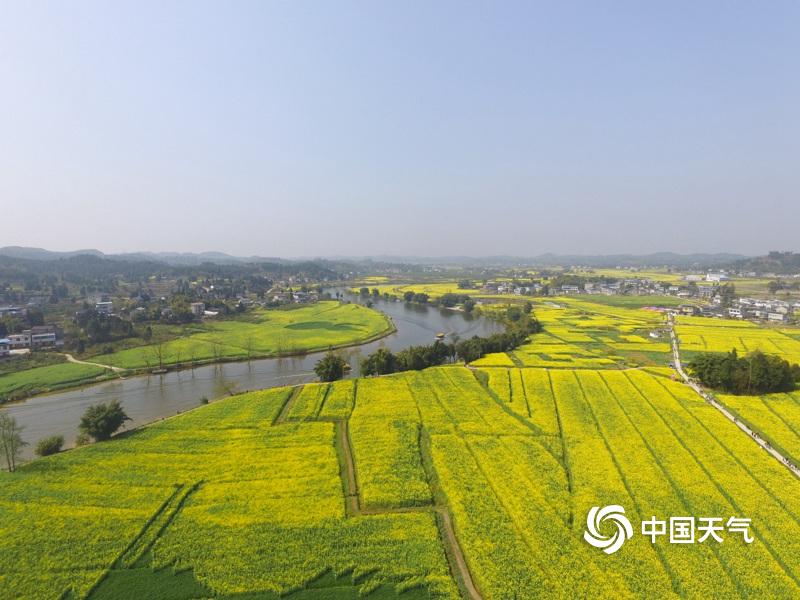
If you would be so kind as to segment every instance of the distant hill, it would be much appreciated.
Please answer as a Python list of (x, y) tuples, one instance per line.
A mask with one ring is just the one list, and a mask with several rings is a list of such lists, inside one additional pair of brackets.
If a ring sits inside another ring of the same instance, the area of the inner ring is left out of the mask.
[(248, 257), (237, 257), (219, 252), (188, 253), (168, 252), (146, 252), (107, 254), (95, 249), (90, 249), (62, 252), (30, 247), (9, 246), (0, 248), (0, 256), (5, 256), (24, 259), (49, 261), (85, 255), (124, 261), (138, 261), (161, 262), (172, 265), (197, 265), (205, 263), (223, 264), (262, 263), (285, 264), (291, 262), (284, 259), (252, 256)]
[(529, 257), (503, 255), (483, 257), (457, 256), (438, 257), (392, 256), (385, 255), (366, 257), (330, 257), (334, 259), (355, 261), (372, 260), (387, 263), (398, 263), (430, 265), (484, 266), (489, 267), (516, 267), (533, 266), (548, 267), (573, 265), (598, 268), (607, 267), (662, 267), (685, 268), (709, 268), (726, 266), (738, 260), (747, 259), (744, 255), (728, 253), (705, 254), (699, 253), (685, 255), (668, 252), (640, 255), (628, 254), (606, 255), (562, 255), (550, 253)]
[(800, 254), (789, 251), (785, 252), (774, 251), (765, 256), (748, 258), (736, 261), (731, 266), (737, 270), (746, 271), (753, 271), (760, 274), (766, 273), (783, 274), (795, 274), (800, 273)]
[(545, 267), (574, 265), (598, 268), (607, 267), (641, 267), (706, 268), (724, 267), (759, 259), (731, 253), (703, 254), (681, 254), (666, 252), (639, 255), (629, 254), (605, 255), (562, 255), (550, 253), (531, 257), (501, 255), (484, 257), (457, 256), (435, 257), (405, 256), (342, 256), (287, 259), (283, 258), (254, 256), (240, 257), (220, 252), (183, 253), (175, 252), (144, 252), (108, 254), (92, 249), (63, 252), (56, 252), (38, 248), (16, 247), (0, 247), (0, 255), (35, 260), (54, 260), (82, 255), (88, 255), (122, 261), (137, 261), (160, 262), (175, 266), (194, 266), (206, 263), (230, 265), (252, 263), (290, 264), (313, 261), (377, 262), (382, 263), (418, 265), (451, 265), (465, 267), (512, 267), (535, 266)]
[(31, 260), (54, 260), (60, 258), (67, 258), (80, 255), (105, 256), (101, 251), (94, 249), (88, 249), (64, 252), (51, 251), (39, 248), (12, 246), (8, 246), (0, 248), (0, 255)]

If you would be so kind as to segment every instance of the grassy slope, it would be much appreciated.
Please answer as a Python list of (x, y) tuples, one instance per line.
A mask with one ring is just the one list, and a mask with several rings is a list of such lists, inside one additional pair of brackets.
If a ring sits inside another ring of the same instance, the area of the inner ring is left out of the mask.
[(35, 368), (0, 376), (0, 403), (6, 398), (11, 398), (24, 395), (28, 395), (50, 391), (75, 384), (84, 383), (108, 372), (108, 370), (90, 365), (65, 363)]

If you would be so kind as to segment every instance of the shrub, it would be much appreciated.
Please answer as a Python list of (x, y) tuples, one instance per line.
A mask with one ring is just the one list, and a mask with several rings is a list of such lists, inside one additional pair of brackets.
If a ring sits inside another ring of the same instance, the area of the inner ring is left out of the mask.
[(64, 444), (64, 437), (60, 435), (54, 435), (41, 439), (37, 444), (35, 450), (35, 454), (41, 457), (52, 455), (61, 451)]

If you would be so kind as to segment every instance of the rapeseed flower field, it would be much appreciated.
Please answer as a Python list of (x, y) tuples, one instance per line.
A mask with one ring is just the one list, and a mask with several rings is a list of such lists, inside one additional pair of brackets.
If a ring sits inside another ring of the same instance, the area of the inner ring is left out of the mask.
[[(249, 393), (222, 400), (109, 441), (32, 462), (0, 478), (0, 582), (6, 598), (102, 597), (105, 573), (146, 562), (148, 569), (190, 570), (203, 587), (219, 597), (247, 592), (286, 593), (309, 588), (323, 572), (350, 573), (362, 592), (391, 589), (400, 597), (414, 589), (433, 599), (465, 596), (458, 569), (453, 569), (438, 510), (448, 511), (469, 575), (483, 598), (594, 597), (792, 597), (800, 593), (800, 482), (688, 388), (655, 371), (617, 369), (468, 368), (449, 366), (385, 377)], [(752, 519), (753, 544), (729, 538), (723, 544), (669, 545), (636, 535), (611, 557), (581, 540), (588, 509), (603, 504), (622, 504), (634, 522), (656, 515), (743, 515)], [(343, 451), (335, 436), (338, 421), (347, 421), (359, 511), (347, 513)]]

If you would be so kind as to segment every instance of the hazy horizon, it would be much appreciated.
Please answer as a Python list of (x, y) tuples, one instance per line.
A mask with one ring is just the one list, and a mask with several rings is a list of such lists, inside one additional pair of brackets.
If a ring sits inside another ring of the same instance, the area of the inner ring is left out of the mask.
[(29, 246), (64, 252), (93, 247), (107, 253), (219, 251), (238, 256), (468, 256), (564, 254), (735, 253), (753, 255), (792, 249), (797, 238), (800, 140), (800, 3), (745, 4), (676, 2), (658, 6), (629, 2), (607, 4), (347, 3), (72, 3), (0, 4), (0, 129), (5, 143), (0, 146), (0, 246)]

